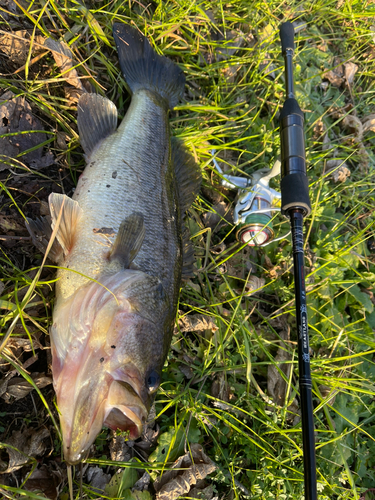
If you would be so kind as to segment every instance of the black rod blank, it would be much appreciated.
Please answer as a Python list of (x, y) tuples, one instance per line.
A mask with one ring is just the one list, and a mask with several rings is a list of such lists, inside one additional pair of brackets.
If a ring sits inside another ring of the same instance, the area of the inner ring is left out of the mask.
[(298, 337), (299, 380), (303, 444), (305, 495), (305, 500), (317, 500), (315, 445), (312, 394), (312, 383), (311, 378), (307, 310), (305, 284), (303, 239), (303, 218), (311, 212), (306, 168), (304, 134), (303, 128), (304, 122), (304, 116), (294, 96), (293, 71), (292, 61), (294, 53), (294, 29), (292, 24), (288, 22), (281, 25), (280, 36), (285, 65), (286, 87), (287, 97), (280, 115), (281, 159), (281, 182), (282, 212), (290, 218), (293, 244), (293, 252), (296, 307), (296, 318)]

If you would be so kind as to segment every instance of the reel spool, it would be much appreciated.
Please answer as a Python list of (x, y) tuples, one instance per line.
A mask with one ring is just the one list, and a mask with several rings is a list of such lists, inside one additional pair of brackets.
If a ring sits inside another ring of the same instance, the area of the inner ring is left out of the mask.
[[(272, 225), (272, 212), (281, 210), (279, 207), (275, 206), (281, 198), (281, 194), (277, 191), (269, 187), (269, 183), (270, 179), (280, 174), (281, 163), (277, 159), (271, 171), (267, 169), (261, 169), (248, 178), (224, 174), (217, 162), (213, 155), (213, 160), (216, 169), (223, 178), (222, 185), (231, 189), (239, 189), (233, 218), (234, 223), (238, 228), (236, 233), (236, 237), (239, 242), (253, 247), (258, 246), (264, 247), (270, 243), (283, 239), (290, 234), (290, 232), (274, 240), (274, 231)], [(215, 151), (211, 151), (214, 156)]]

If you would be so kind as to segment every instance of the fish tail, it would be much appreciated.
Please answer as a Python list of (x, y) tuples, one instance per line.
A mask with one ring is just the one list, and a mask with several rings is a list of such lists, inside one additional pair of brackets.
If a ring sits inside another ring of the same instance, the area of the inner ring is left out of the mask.
[(156, 93), (165, 99), (170, 110), (177, 104), (183, 93), (185, 82), (185, 77), (183, 72), (177, 65), (167, 58), (156, 53), (145, 36), (135, 28), (126, 24), (120, 23), (114, 23), (113, 28), (113, 33), (116, 45), (121, 69), (127, 84), (133, 93), (142, 89), (146, 89)]

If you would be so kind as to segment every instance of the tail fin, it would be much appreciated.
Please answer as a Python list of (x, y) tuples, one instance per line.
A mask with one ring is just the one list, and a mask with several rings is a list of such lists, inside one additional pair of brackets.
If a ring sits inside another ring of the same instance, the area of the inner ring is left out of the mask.
[(153, 49), (147, 39), (136, 29), (128, 25), (121, 23), (115, 23), (113, 26), (113, 33), (118, 53), (121, 70), (128, 85), (133, 93), (141, 89), (145, 89), (153, 91), (163, 97), (168, 103), (169, 109), (173, 109), (181, 97), (184, 89), (185, 81), (185, 77), (183, 71), (174, 63), (166, 57), (158, 55)]

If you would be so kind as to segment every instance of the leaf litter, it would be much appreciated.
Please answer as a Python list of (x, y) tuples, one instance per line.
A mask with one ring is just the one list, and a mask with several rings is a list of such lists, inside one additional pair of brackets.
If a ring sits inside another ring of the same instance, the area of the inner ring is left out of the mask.
[(52, 152), (48, 151), (43, 155), (43, 143), (47, 141), (47, 136), (43, 131), (43, 127), (40, 121), (33, 113), (29, 103), (23, 96), (17, 96), (11, 91), (6, 91), (0, 98), (0, 171), (6, 169), (17, 167), (20, 164), (26, 164), (31, 167), (37, 169), (48, 167), (54, 163), (54, 157)]
[(197, 443), (191, 443), (189, 451), (182, 456), (178, 458), (169, 470), (155, 480), (154, 485), (157, 500), (175, 500), (180, 496), (188, 494), (192, 487), (198, 484), (217, 469), (217, 465), (205, 454), (201, 445)]
[(4, 441), (1, 445), (6, 451), (8, 455), (8, 463), (6, 469), (1, 471), (2, 474), (12, 473), (27, 464), (34, 462), (36, 457), (43, 456), (47, 448), (46, 439), (51, 437), (48, 429), (44, 427), (37, 430), (29, 427), (19, 431), (13, 431), (11, 437)]

